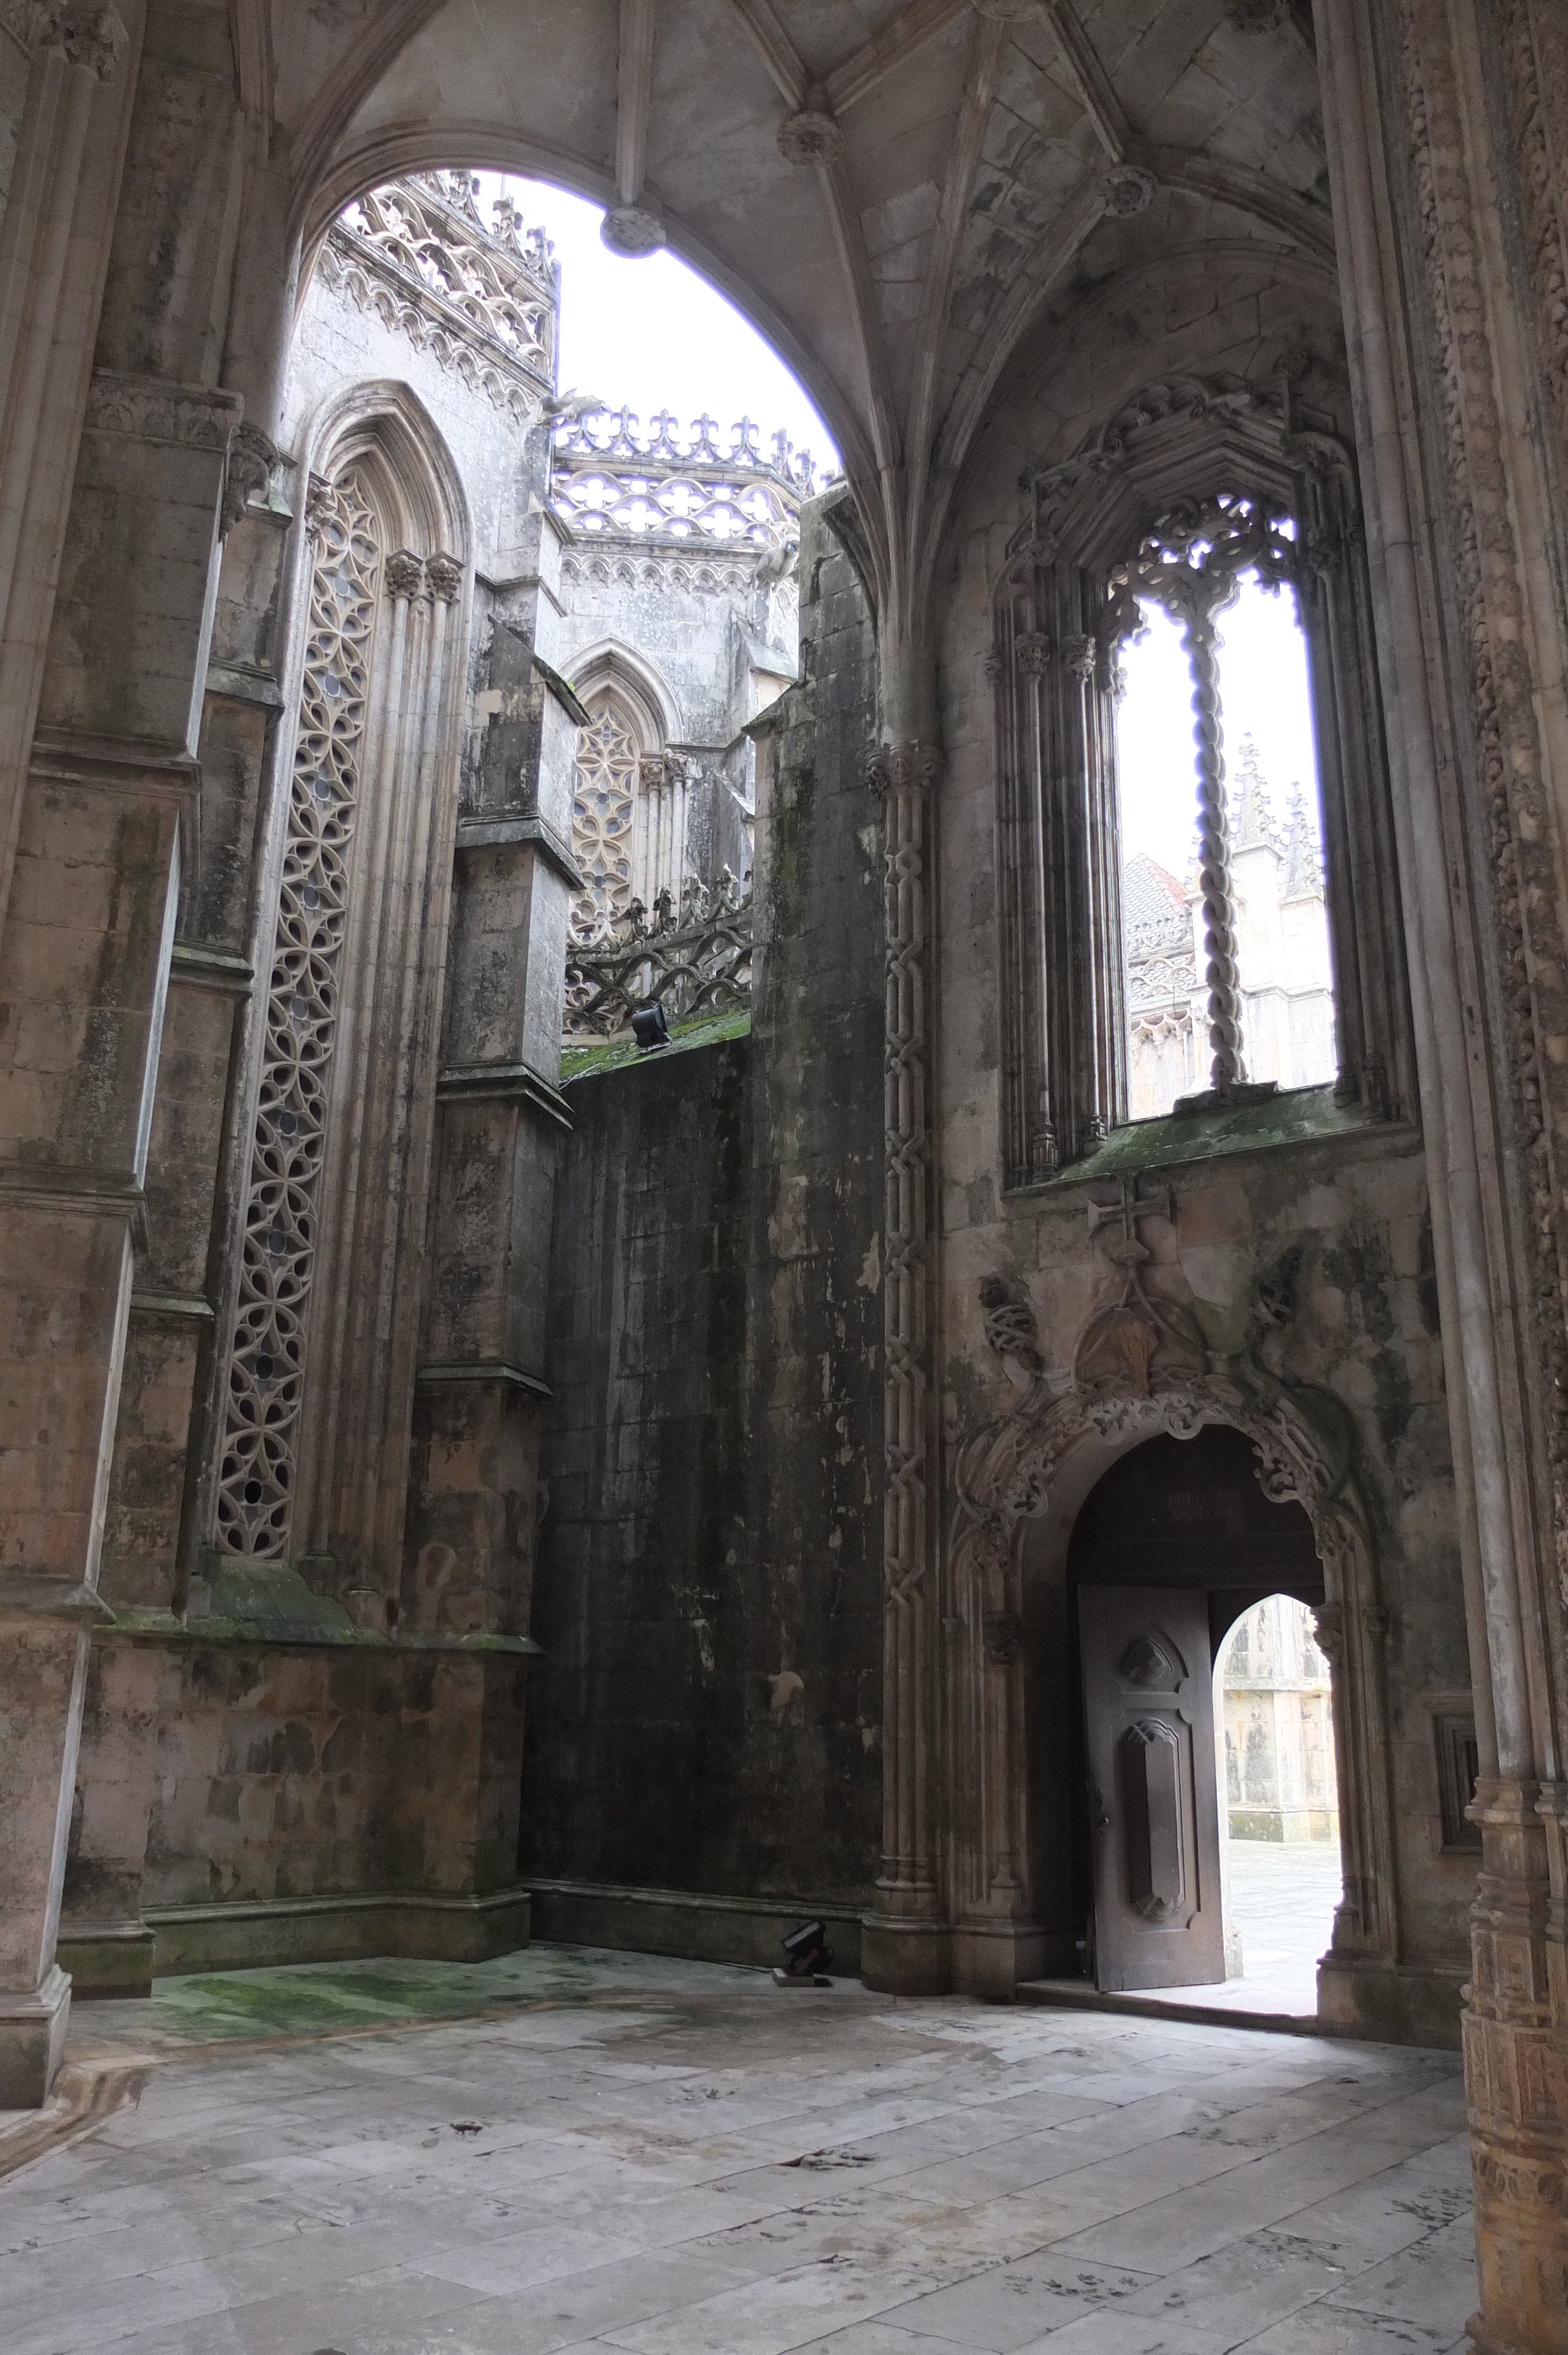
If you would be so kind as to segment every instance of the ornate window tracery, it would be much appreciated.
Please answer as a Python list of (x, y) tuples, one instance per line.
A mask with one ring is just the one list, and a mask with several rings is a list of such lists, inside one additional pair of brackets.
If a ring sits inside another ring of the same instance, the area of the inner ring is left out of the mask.
[[(1296, 410), (1288, 385), (1187, 378), (1147, 388), (1068, 460), (1025, 476), (1033, 505), (999, 584), (990, 671), (996, 687), (1002, 948), (1004, 1156), (1010, 1186), (1035, 1184), (1086, 1156), (1129, 1115), (1129, 1042), (1142, 1039), (1172, 1076), (1186, 1063), (1191, 1110), (1221, 1109), (1248, 1094), (1234, 865), (1216, 655), (1218, 619), (1248, 578), (1292, 594), (1305, 641), (1322, 796), (1322, 878), (1311, 826), (1293, 821), (1289, 876), (1325, 891), (1338, 1044), (1337, 1097), (1377, 1119), (1410, 1107), (1413, 1082), (1390, 805), (1371, 625), (1370, 591), (1351, 453), (1325, 421)], [(1180, 881), (1165, 875), (1169, 911), (1123, 879), (1118, 767), (1119, 652), (1153, 602), (1180, 623), (1192, 677), (1201, 920), (1183, 954)], [(1192, 1013), (1206, 1017), (1210, 1050), (1193, 1065)]]
[(636, 795), (643, 752), (634, 720), (616, 698), (606, 698), (589, 726), (579, 731), (573, 811), (573, 850), (587, 887), (573, 903), (572, 937), (585, 943), (602, 936), (629, 911), (633, 896), (632, 863)]
[(349, 858), (357, 815), (382, 554), (376, 516), (353, 475), (340, 483), (313, 482), (308, 519), (315, 547), (299, 734), (294, 762), (275, 951), (269, 985), (263, 1066), (255, 1122), (217, 1496), (217, 1543), (229, 1555), (275, 1559), (287, 1547), (303, 1375), (304, 1323), (316, 1244), (316, 1220), (325, 1139), (327, 1080), (337, 1025), (339, 967), (345, 929)]

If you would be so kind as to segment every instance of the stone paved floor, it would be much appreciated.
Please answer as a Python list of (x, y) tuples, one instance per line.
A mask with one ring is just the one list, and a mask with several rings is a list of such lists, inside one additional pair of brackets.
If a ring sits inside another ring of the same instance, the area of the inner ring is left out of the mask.
[(0, 2185), (0, 2345), (21, 2355), (542, 2355), (590, 2349), (630, 2355), (948, 2355), (959, 2349), (1005, 2355), (1435, 2355), (1458, 2348), (1474, 2301), (1460, 2081), (1451, 2055), (1199, 2026), (882, 1998), (843, 1982), (829, 1994), (777, 1991), (756, 1972), (539, 1948), (483, 1970), (391, 1964), (162, 1983), (154, 2004), (79, 2007), (78, 2047), (157, 2056), (138, 2107)]

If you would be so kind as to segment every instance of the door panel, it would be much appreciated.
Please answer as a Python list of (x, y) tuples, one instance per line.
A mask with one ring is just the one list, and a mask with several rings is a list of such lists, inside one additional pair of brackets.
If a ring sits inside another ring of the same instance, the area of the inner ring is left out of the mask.
[(1217, 1800), (1207, 1598), (1202, 1592), (1084, 1585), (1078, 1593), (1094, 1861), (1097, 1985), (1104, 1990), (1218, 1983), (1224, 1977)]

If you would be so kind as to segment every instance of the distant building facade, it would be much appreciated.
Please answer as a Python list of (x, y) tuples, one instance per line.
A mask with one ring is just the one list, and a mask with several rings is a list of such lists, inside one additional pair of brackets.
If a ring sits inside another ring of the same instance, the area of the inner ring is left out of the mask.
[[(1244, 1044), (1248, 1078), (1287, 1089), (1330, 1083), (1336, 1076), (1332, 975), (1320, 845), (1304, 792), (1293, 786), (1284, 832), (1277, 826), (1255, 745), (1244, 739), (1231, 803), (1231, 858), (1237, 920)], [(1129, 1114), (1134, 1120), (1160, 1116), (1208, 1084), (1210, 1056), (1201, 895), (1195, 879), (1179, 880), (1151, 858), (1140, 854), (1127, 861), (1123, 872)]]
[(1338, 1841), (1340, 1836), (1329, 1662), (1317, 1644), (1310, 1611), (1289, 1596), (1277, 1594), (1251, 1608), (1234, 1626), (1223, 1657), (1223, 1721), (1230, 1837), (1275, 1842)]

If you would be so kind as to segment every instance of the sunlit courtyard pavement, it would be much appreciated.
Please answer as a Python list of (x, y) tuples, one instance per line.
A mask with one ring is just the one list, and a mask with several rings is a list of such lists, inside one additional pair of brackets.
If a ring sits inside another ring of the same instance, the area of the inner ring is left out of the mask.
[(1201, 2025), (879, 1998), (847, 1982), (821, 1994), (779, 1990), (755, 1971), (539, 1947), (488, 1966), (373, 1964), (160, 1983), (153, 2004), (79, 2007), (75, 2050), (89, 2066), (140, 2050), (154, 2060), (138, 2105), (0, 2182), (0, 2345), (18, 2355), (539, 2355), (592, 2348), (647, 2355), (943, 2355), (951, 2349), (1076, 2355), (1399, 2355), (1459, 2349), (1474, 2297), (1459, 2068), (1451, 2055)]

